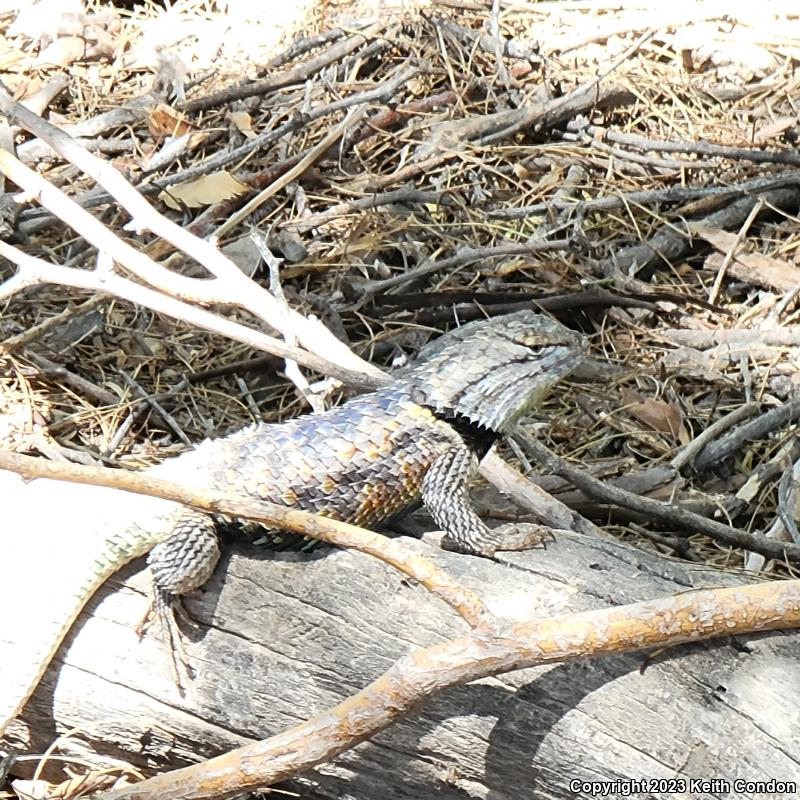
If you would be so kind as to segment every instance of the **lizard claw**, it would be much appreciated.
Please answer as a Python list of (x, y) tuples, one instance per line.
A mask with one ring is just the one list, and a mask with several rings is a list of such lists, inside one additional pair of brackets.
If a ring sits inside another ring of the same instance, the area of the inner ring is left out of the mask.
[(199, 630), (199, 626), (188, 614), (183, 606), (177, 598), (162, 591), (156, 589), (142, 617), (134, 629), (141, 641), (155, 617), (158, 621), (162, 634), (168, 645), (169, 653), (169, 667), (172, 678), (181, 696), (185, 694), (184, 684), (181, 678), (179, 667), (179, 663), (186, 678), (191, 680), (193, 676), (183, 642), (182, 634), (177, 620), (178, 616), (195, 632)]
[(166, 592), (156, 589), (145, 613), (135, 629), (138, 636), (142, 638), (154, 617), (158, 620), (164, 638), (169, 646), (169, 662), (171, 675), (181, 695), (185, 694), (184, 684), (180, 674), (182, 671), (188, 681), (194, 679), (194, 670), (190, 667), (188, 655), (185, 649), (181, 627), (178, 620), (195, 635), (201, 633), (201, 628), (196, 621), (192, 619), (178, 597)]

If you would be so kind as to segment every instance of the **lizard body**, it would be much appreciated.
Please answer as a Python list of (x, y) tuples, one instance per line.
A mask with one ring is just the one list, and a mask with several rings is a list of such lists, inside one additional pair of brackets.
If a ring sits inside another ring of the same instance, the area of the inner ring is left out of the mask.
[[(445, 533), (443, 547), (489, 557), (497, 550), (521, 549), (537, 542), (530, 535), (489, 530), (469, 505), (466, 488), (479, 459), (516, 419), (538, 404), (555, 382), (577, 365), (585, 347), (583, 337), (546, 317), (527, 311), (463, 326), (423, 349), (424, 361), (400, 374), (391, 384), (321, 414), (304, 416), (281, 424), (255, 424), (230, 435), (205, 442), (148, 470), (151, 474), (204, 489), (218, 488), (369, 527), (381, 522), (422, 500)], [(169, 501), (117, 491), (38, 480), (24, 488), (38, 489), (55, 512), (52, 524), (58, 527), (65, 507), (97, 512), (64, 542), (64, 531), (45, 528), (7, 558), (9, 578), (0, 582), (0, 607), (22, 609), (7, 616), (0, 630), (0, 735), (26, 702), (78, 614), (100, 585), (124, 564), (147, 552), (161, 608), (206, 582), (220, 554), (212, 516)], [(0, 471), (0, 487), (12, 488), (17, 475)], [(37, 561), (30, 548), (43, 548), (41, 570), (28, 567)], [(103, 509), (97, 498), (108, 501)]]

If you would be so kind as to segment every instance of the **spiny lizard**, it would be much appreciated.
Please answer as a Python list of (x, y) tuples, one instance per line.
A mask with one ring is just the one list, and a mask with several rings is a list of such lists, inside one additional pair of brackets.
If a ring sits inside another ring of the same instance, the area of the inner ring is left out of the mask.
[[(475, 513), (467, 499), (467, 486), (478, 462), (499, 435), (540, 402), (547, 391), (578, 363), (586, 345), (582, 336), (544, 316), (525, 311), (463, 326), (423, 349), (421, 362), (403, 372), (385, 388), (355, 398), (322, 414), (304, 416), (282, 424), (255, 424), (223, 438), (207, 440), (189, 452), (167, 460), (149, 470), (150, 474), (208, 489), (218, 488), (324, 515), (363, 526), (373, 526), (422, 500), (444, 533), (443, 547), (490, 558), (498, 550), (524, 549), (540, 541), (542, 531), (489, 529)], [(20, 609), (16, 614), (7, 613), (0, 629), (0, 735), (26, 702), (75, 619), (97, 588), (122, 565), (147, 552), (161, 608), (206, 582), (220, 555), (213, 517), (165, 500), (84, 486), (71, 486), (57, 501), (58, 482), (37, 480), (25, 487), (42, 490), (46, 503), (66, 505), (61, 514), (84, 515), (82, 530), (71, 534), (56, 530), (35, 531), (16, 551), (6, 549), (7, 572), (0, 584), (8, 597), (0, 605)], [(0, 485), (8, 488), (18, 476), (0, 471)], [(42, 598), (42, 573), (51, 572), (47, 598)]]

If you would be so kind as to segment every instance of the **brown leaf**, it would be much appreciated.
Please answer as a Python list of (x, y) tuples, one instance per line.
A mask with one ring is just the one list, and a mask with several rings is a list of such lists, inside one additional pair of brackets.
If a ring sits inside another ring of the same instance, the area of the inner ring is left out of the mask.
[(532, 174), (530, 170), (525, 166), (521, 163), (515, 163), (512, 167), (514, 174), (518, 179), (523, 180), (529, 178)]
[(252, 139), (256, 137), (256, 133), (253, 131), (251, 115), (245, 111), (235, 111), (230, 114), (230, 119), (233, 126), (247, 138)]
[(622, 389), (622, 401), (627, 412), (644, 425), (654, 430), (668, 434), (676, 441), (688, 440), (683, 423), (683, 416), (680, 407), (675, 403), (667, 402), (644, 397), (629, 389)]
[(148, 119), (148, 125), (151, 136), (155, 139), (162, 139), (168, 136), (180, 136), (186, 133), (198, 130), (197, 126), (189, 122), (180, 114), (166, 104), (160, 103), (150, 112)]
[(179, 210), (183, 207), (193, 208), (206, 205), (210, 205), (239, 195), (248, 189), (246, 185), (240, 182), (226, 171), (218, 171), (189, 182), (173, 185), (159, 195), (159, 199), (172, 209)]
[[(790, 291), (800, 284), (800, 269), (789, 262), (757, 253), (744, 252), (741, 242), (727, 269), (728, 273), (737, 279), (782, 292)], [(725, 231), (708, 227), (700, 223), (690, 223), (689, 228), (691, 233), (704, 239), (723, 254), (727, 254), (731, 249), (737, 246), (737, 235)], [(724, 255), (713, 254), (706, 259), (706, 267), (715, 272), (721, 267)]]
[[(790, 291), (800, 284), (800, 268), (790, 263), (758, 253), (739, 253), (731, 262), (726, 271), (736, 279), (780, 292)], [(716, 252), (706, 259), (705, 268), (717, 273), (722, 264), (724, 256)]]

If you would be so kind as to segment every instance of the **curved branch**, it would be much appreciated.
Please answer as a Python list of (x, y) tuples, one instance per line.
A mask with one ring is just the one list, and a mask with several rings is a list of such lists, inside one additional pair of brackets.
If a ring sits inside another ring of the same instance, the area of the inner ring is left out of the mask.
[(372, 736), (413, 711), (424, 700), (443, 689), (477, 679), (527, 667), (607, 653), (636, 650), (722, 636), (800, 626), (800, 580), (730, 588), (691, 592), (651, 601), (516, 624), (499, 636), (467, 636), (413, 652), (400, 660), (374, 682), (335, 707), (280, 734), (198, 764), (151, 778), (141, 783), (102, 794), (97, 800), (202, 800), (229, 797), (245, 790), (269, 785), (329, 759)]
[(143, 473), (53, 462), (0, 449), (0, 468), (16, 472), (27, 478), (41, 477), (100, 486), (149, 495), (193, 506), (208, 512), (252, 520), (265, 525), (289, 530), (342, 547), (358, 550), (383, 561), (419, 583), (453, 609), (473, 628), (480, 631), (499, 630), (499, 624), (487, 609), (480, 598), (427, 559), (409, 552), (402, 544), (385, 536), (343, 522), (266, 502), (233, 495), (192, 490), (178, 483)]

